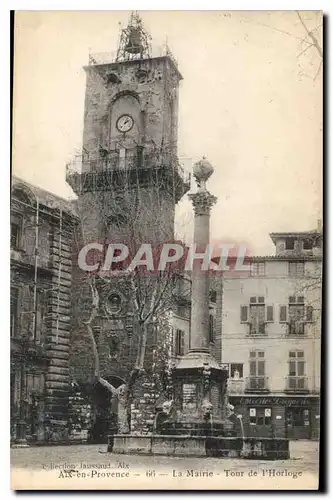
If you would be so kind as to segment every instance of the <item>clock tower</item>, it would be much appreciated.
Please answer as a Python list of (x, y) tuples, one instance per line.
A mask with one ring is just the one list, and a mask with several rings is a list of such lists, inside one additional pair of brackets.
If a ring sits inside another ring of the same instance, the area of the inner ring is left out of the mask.
[[(179, 83), (182, 78), (175, 60), (167, 47), (157, 51), (151, 51), (150, 38), (137, 14), (132, 14), (128, 26), (121, 30), (117, 54), (94, 54), (89, 56), (89, 64), (85, 66), (86, 84), (82, 154), (67, 165), (67, 181), (78, 196), (77, 205), (81, 226), (79, 247), (92, 242), (127, 242), (134, 239), (137, 246), (146, 243), (159, 244), (173, 239), (175, 205), (190, 188), (190, 178), (181, 167), (177, 155), (177, 134)], [(136, 333), (131, 304), (133, 291), (127, 285), (125, 280), (100, 280), (98, 313), (92, 325), (98, 351), (101, 376), (117, 388), (128, 379), (136, 359), (140, 337)], [(85, 387), (93, 378), (94, 369), (93, 365), (92, 346), (83, 323), (91, 311), (92, 299), (87, 280), (80, 269), (76, 267), (74, 278), (73, 303), (73, 323), (70, 364), (72, 377)], [(111, 405), (106, 394), (97, 394), (102, 388), (96, 384), (92, 392), (100, 400), (96, 404), (100, 409), (96, 414), (106, 414)]]
[(83, 148), (81, 156), (68, 165), (67, 180), (79, 198), (79, 203), (89, 215), (85, 229), (88, 237), (98, 239), (125, 239), (129, 221), (135, 221), (136, 228), (140, 228), (140, 240), (161, 242), (173, 238), (175, 205), (189, 189), (189, 182), (177, 158), (177, 134), (179, 83), (182, 78), (176, 62), (166, 46), (152, 54), (149, 35), (145, 31), (138, 15), (132, 14), (128, 26), (121, 30), (119, 45), (115, 57), (110, 54), (95, 54), (89, 56), (89, 64), (84, 68), (87, 76), (84, 115)]

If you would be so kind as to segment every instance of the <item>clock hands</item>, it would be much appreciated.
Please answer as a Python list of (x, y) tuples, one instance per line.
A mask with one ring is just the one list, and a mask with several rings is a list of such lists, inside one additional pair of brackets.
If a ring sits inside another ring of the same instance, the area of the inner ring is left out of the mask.
[(130, 115), (126, 115), (119, 118), (117, 127), (118, 127), (119, 130), (123, 132), (126, 132), (132, 128), (133, 124), (133, 120)]

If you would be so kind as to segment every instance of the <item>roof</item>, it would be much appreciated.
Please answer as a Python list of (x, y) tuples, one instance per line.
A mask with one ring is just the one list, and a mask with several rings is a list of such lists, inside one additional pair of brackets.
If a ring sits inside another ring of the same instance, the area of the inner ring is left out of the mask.
[(31, 184), (24, 180), (15, 176), (12, 176), (12, 190), (15, 188), (21, 188), (28, 196), (36, 198), (40, 203), (49, 208), (61, 210), (74, 217), (79, 217), (75, 209), (75, 200), (71, 200), (63, 198), (42, 188), (36, 186)]
[[(291, 255), (262, 255), (246, 256), (244, 259), (244, 264), (251, 264), (252, 262), (275, 261), (320, 261), (323, 259), (322, 254), (315, 255), (297, 254)], [(238, 257), (228, 257), (227, 264), (231, 264), (236, 263)], [(211, 260), (216, 263), (219, 263), (219, 257), (215, 257)]]
[(270, 233), (269, 235), (273, 241), (275, 243), (277, 239), (286, 238), (294, 238), (296, 239), (311, 238), (319, 236), (322, 236), (322, 232), (317, 229), (313, 230), (306, 231), (298, 232), (300, 231), (286, 232), (282, 232)]

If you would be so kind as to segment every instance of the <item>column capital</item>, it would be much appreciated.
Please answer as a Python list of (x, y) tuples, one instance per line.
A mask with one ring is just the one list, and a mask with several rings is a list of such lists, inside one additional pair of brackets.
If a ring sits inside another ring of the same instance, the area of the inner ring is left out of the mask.
[(195, 215), (209, 215), (212, 207), (217, 201), (217, 197), (213, 195), (207, 191), (200, 191), (193, 194), (188, 195), (193, 205)]

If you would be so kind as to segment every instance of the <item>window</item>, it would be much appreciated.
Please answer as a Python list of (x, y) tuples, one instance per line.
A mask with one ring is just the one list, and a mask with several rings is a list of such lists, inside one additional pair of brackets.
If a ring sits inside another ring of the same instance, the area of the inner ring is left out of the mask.
[(44, 376), (43, 374), (35, 373), (27, 373), (26, 376), (26, 389), (28, 394), (35, 391), (38, 392), (42, 392), (44, 387)]
[(311, 305), (306, 307), (306, 321), (308, 322), (312, 322), (313, 320), (313, 305), (312, 307)]
[(248, 306), (241, 306), (240, 311), (240, 317), (241, 323), (247, 323), (248, 321)]
[(19, 309), (19, 288), (17, 287), (11, 287), (10, 292), (10, 329), (11, 337), (16, 337), (18, 333), (18, 329)]
[(289, 304), (296, 304), (296, 303), (300, 304), (304, 304), (304, 296), (297, 296), (299, 297), (294, 296), (290, 296), (289, 299)]
[(210, 343), (214, 343), (215, 341), (215, 335), (216, 325), (215, 316), (212, 314), (210, 314), (209, 319), (209, 339)]
[(249, 408), (249, 419), (250, 425), (271, 425), (272, 421), (272, 412), (271, 408), (257, 407), (255, 408)]
[(265, 303), (265, 298), (262, 296), (258, 296), (260, 297), (252, 296), (254, 297), (250, 297), (250, 304), (254, 304), (261, 303), (261, 304)]
[(289, 335), (303, 335), (304, 333), (305, 309), (304, 300), (303, 296), (294, 297), (296, 296), (290, 296), (289, 299)]
[(19, 249), (21, 246), (22, 226), (22, 219), (20, 216), (14, 215), (11, 218), (11, 248), (15, 249)]
[(253, 262), (251, 265), (251, 276), (265, 276), (265, 262)]
[(267, 306), (266, 311), (266, 321), (269, 322), (274, 322), (274, 307), (272, 306)]
[(287, 409), (286, 414), (286, 418), (287, 424), (288, 426), (297, 427), (307, 426), (310, 424), (309, 419), (309, 409), (305, 409), (300, 407), (295, 407)]
[(289, 390), (296, 389), (305, 389), (305, 368), (304, 351), (295, 350), (289, 352), (289, 359), (288, 361), (289, 365), (288, 388)]
[(189, 307), (187, 305), (181, 304), (177, 304), (176, 309), (176, 313), (178, 316), (182, 318), (187, 319), (190, 317)]
[(250, 377), (249, 378), (249, 385), (248, 389), (265, 389), (265, 364), (264, 355), (265, 357), (264, 351), (250, 351), (249, 372)]
[(270, 322), (274, 322), (274, 307), (271, 305), (265, 305), (265, 296), (254, 296), (250, 298), (250, 305), (242, 305), (240, 308), (240, 323), (249, 323), (250, 328), (248, 333), (251, 335), (262, 335), (266, 334), (265, 323)]
[(286, 250), (294, 250), (295, 244), (295, 239), (293, 238), (286, 238), (285, 242), (285, 246)]
[[(265, 310), (264, 297), (251, 297), (250, 302), (250, 335), (265, 335)], [(252, 300), (257, 299), (256, 301)]]
[(176, 356), (183, 356), (184, 354), (185, 336), (185, 332), (179, 329), (177, 329), (175, 333), (175, 352)]
[(304, 262), (289, 262), (289, 275), (292, 276), (300, 276), (304, 275)]
[(304, 320), (305, 308), (304, 304), (290, 304), (289, 307), (289, 320), (290, 334), (304, 334)]
[(313, 321), (313, 307), (310, 305), (305, 306), (305, 300), (304, 296), (290, 296), (288, 306), (280, 305), (280, 310), (279, 319), (280, 323), (289, 323), (289, 334), (305, 334), (305, 323)]
[(230, 366), (230, 377), (235, 379), (242, 378), (243, 378), (243, 364), (237, 363), (231, 363)]
[(311, 250), (313, 247), (313, 241), (308, 239), (309, 240), (304, 240), (303, 243), (303, 249), (306, 250)]

